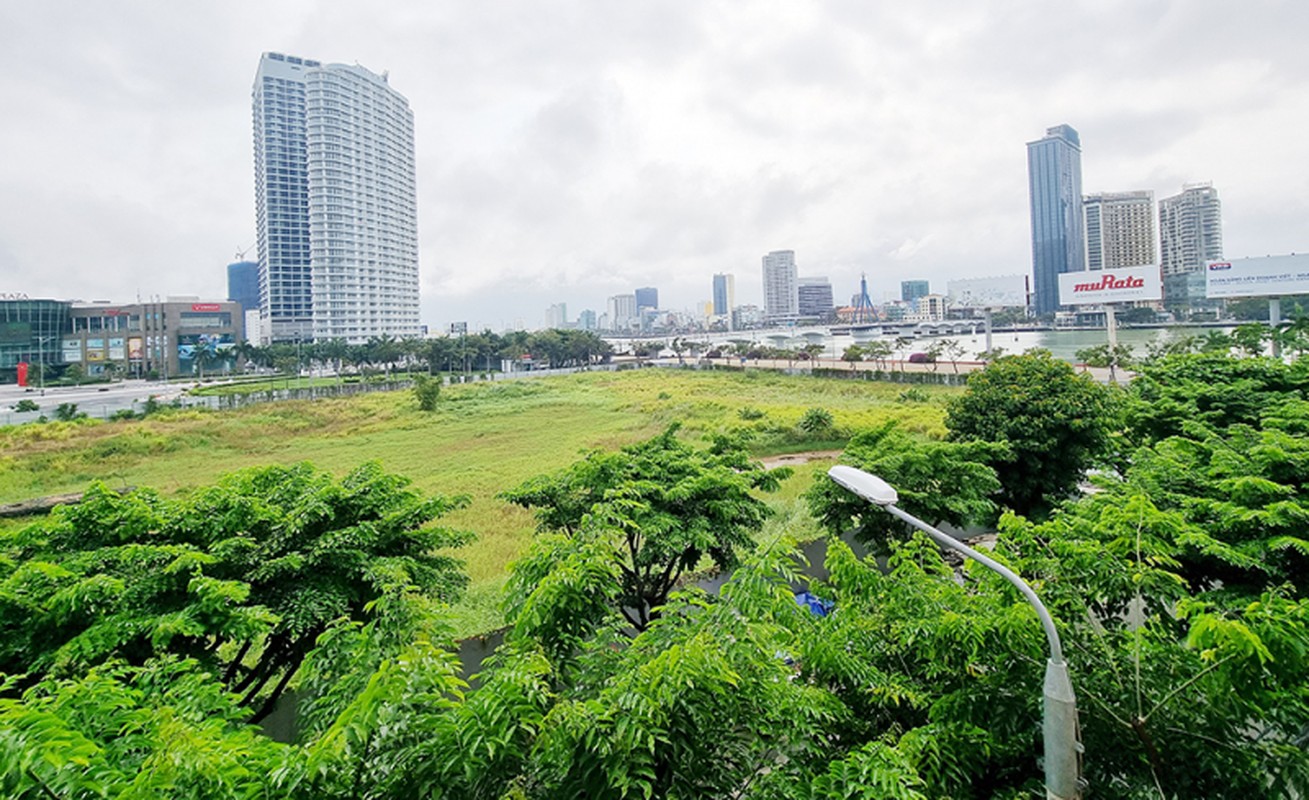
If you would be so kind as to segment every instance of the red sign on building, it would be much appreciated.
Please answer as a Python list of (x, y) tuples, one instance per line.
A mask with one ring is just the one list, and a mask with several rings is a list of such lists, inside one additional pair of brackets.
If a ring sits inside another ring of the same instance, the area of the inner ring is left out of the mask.
[(220, 304), (216, 303), (193, 303), (191, 306), (191, 311), (196, 312), (216, 312), (220, 311)]

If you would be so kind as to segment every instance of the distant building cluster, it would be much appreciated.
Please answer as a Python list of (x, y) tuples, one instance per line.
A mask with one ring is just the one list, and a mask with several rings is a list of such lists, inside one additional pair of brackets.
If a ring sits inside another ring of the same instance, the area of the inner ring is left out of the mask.
[[(1061, 310), (1057, 276), (1073, 272), (1159, 265), (1163, 277), (1162, 308), (1179, 316), (1216, 309), (1218, 303), (1205, 295), (1205, 262), (1223, 259), (1221, 204), (1217, 191), (1209, 184), (1186, 185), (1178, 195), (1160, 199), (1156, 208), (1153, 192), (1141, 190), (1083, 195), (1082, 191), (1081, 144), (1078, 132), (1067, 124), (1048, 128), (1045, 137), (1027, 144), (1032, 244), (1032, 312), (1038, 316), (1053, 315)], [(1156, 260), (1156, 218), (1159, 247)]]

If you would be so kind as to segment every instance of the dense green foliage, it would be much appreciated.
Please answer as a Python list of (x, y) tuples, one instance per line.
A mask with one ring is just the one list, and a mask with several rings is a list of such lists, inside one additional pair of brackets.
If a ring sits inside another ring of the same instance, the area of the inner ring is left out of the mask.
[[(883, 567), (832, 538), (822, 583), (805, 577), (802, 559), (785, 539), (753, 544), (765, 511), (755, 494), (781, 479), (750, 460), (740, 439), (713, 435), (696, 447), (673, 430), (618, 451), (596, 451), (565, 469), (529, 481), (505, 496), (535, 511), (541, 528), (506, 589), (514, 627), (473, 679), (463, 675), (438, 604), (462, 583), (458, 565), (438, 553), (464, 537), (426, 524), (453, 501), (420, 499), (399, 479), (367, 466), (338, 482), (306, 466), (244, 473), (179, 500), (94, 489), (85, 503), (0, 542), (1, 672), (27, 673), (0, 679), (0, 793), (15, 797), (517, 798), (832, 800), (839, 798), (1022, 798), (1041, 794), (1040, 690), (1047, 646), (1032, 609), (1007, 582), (975, 565), (951, 566), (928, 539), (906, 536), (882, 510), (859, 504), (822, 477), (807, 495), (815, 514), (834, 531), (856, 530), (888, 555)], [(1175, 353), (1150, 359), (1106, 433), (1084, 441), (1079, 464), (1107, 463), (1092, 492), (1072, 496), (1063, 482), (1040, 500), (1041, 520), (1003, 513), (993, 554), (1033, 584), (1056, 619), (1077, 693), (1090, 797), (1302, 797), (1309, 786), (1309, 540), (1309, 406), (1302, 367), (1264, 359)], [(890, 480), (907, 510), (940, 524), (991, 518), (1009, 495), (1003, 472), (1025, 440), (1013, 429), (940, 441), (881, 424), (853, 438), (842, 460)], [(299, 709), (299, 741), (277, 744), (252, 729), (247, 682), (280, 632), (313, 631), (295, 667)], [(1099, 407), (1037, 357), (1021, 366), (1004, 357), (967, 397), (1006, 384), (1052, 412)], [(712, 562), (734, 570), (716, 595), (665, 578)], [(795, 601), (801, 587), (833, 604), (824, 617)], [(1010, 407), (991, 398), (982, 411)]]
[[(766, 471), (750, 458), (743, 439), (717, 435), (705, 450), (692, 447), (676, 438), (677, 425), (658, 436), (615, 452), (595, 452), (563, 471), (537, 477), (502, 495), (511, 502), (534, 509), (542, 531), (561, 534), (539, 538), (526, 557), (516, 564), (511, 582), (522, 604), (509, 614), (511, 621), (538, 607), (537, 592), (561, 592), (560, 581), (573, 579), (579, 556), (587, 563), (597, 557), (613, 565), (618, 581), (612, 598), (635, 627), (645, 629), (683, 574), (695, 568), (705, 556), (720, 570), (733, 569), (741, 552), (749, 547), (770, 510), (751, 493), (756, 490), (775, 491), (790, 470)], [(584, 584), (603, 591), (609, 582), (592, 575)], [(556, 628), (561, 623), (554, 619), (529, 622), (537, 628)]]
[(440, 551), (466, 543), (468, 535), (427, 524), (462, 501), (437, 497), (424, 499), (406, 488), (407, 481), (368, 463), (338, 481), (306, 464), (240, 471), (182, 500), (167, 501), (147, 489), (121, 495), (100, 484), (92, 485), (79, 505), (64, 506), (0, 544), (0, 672), (60, 678), (79, 675), (109, 660), (138, 666), (164, 654), (190, 659), (211, 672), (259, 718), (268, 712), (318, 638), (338, 618), (356, 619), (385, 591), (411, 587), (444, 599), (453, 599), (466, 582), (458, 561)]
[(1073, 494), (1085, 471), (1107, 455), (1110, 438), (1120, 422), (1113, 390), (1095, 383), (1089, 376), (1078, 375), (1068, 363), (1054, 359), (1047, 351), (1037, 351), (1022, 355), (1001, 357), (968, 378), (968, 390), (949, 404), (946, 422), (952, 441), (1002, 442), (1009, 446), (1008, 458), (994, 464), (1001, 484), (998, 503), (1023, 515), (1040, 515), (1048, 511), (1052, 505)]
[[(993, 520), (997, 511), (992, 499), (1001, 485), (990, 462), (1006, 459), (1006, 446), (983, 442), (923, 442), (904, 433), (894, 422), (853, 436), (840, 461), (883, 478), (898, 489), (901, 507), (931, 524), (959, 526)], [(830, 481), (817, 481), (805, 495), (812, 514), (834, 536), (853, 529), (859, 538), (883, 553), (890, 535), (902, 539), (909, 531), (908, 526), (895, 520), (889, 524), (886, 515)]]

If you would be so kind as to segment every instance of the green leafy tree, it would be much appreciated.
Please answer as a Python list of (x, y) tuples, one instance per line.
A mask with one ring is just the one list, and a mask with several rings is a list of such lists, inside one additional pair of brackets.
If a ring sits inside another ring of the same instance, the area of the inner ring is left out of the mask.
[(71, 676), (114, 658), (136, 665), (166, 653), (192, 659), (213, 672), (258, 719), (270, 710), (319, 636), (339, 617), (361, 618), (366, 607), (385, 590), (407, 586), (443, 599), (453, 599), (467, 582), (459, 562), (444, 552), (467, 542), (470, 536), (428, 523), (463, 503), (462, 499), (423, 498), (406, 488), (408, 481), (369, 462), (338, 481), (308, 465), (258, 468), (234, 473), (180, 501), (166, 501), (147, 489), (121, 495), (95, 483), (79, 505), (59, 507), (46, 521), (33, 524), (4, 543), (4, 556), (15, 565), (0, 584), (0, 672)]
[(999, 503), (1025, 515), (1046, 513), (1052, 505), (1071, 495), (1087, 470), (1108, 457), (1114, 433), (1120, 425), (1119, 402), (1112, 390), (1076, 373), (1071, 366), (1043, 351), (1019, 356), (1005, 356), (969, 376), (965, 393), (949, 403), (946, 422), (951, 440), (1000, 442), (1008, 446), (1008, 460), (995, 466), (1001, 483)]
[[(615, 452), (596, 452), (558, 473), (539, 476), (500, 496), (535, 512), (541, 531), (561, 533), (562, 537), (542, 537), (514, 568), (511, 580), (520, 599), (543, 587), (553, 565), (566, 563), (568, 554), (560, 550), (574, 541), (605, 550), (613, 561), (620, 579), (616, 598), (629, 622), (639, 629), (646, 629), (682, 575), (706, 557), (719, 569), (731, 569), (769, 513), (768, 507), (753, 495), (756, 491), (774, 492), (791, 472), (785, 469), (768, 471), (750, 459), (742, 439), (723, 436), (714, 437), (708, 448), (697, 448), (678, 440), (676, 424), (658, 436)], [(521, 606), (511, 609), (510, 618), (521, 612)]]
[(1251, 357), (1263, 355), (1267, 344), (1272, 337), (1273, 331), (1267, 325), (1258, 323), (1248, 323), (1237, 326), (1232, 332), (1231, 337), (1233, 344), (1238, 350)]
[(880, 369), (886, 369), (888, 360), (895, 351), (891, 343), (881, 340), (877, 340), (864, 345), (865, 354), (868, 359), (874, 361)]
[(850, 364), (853, 371), (855, 364), (864, 358), (865, 352), (862, 346), (857, 344), (851, 344), (845, 348), (841, 356), (842, 360)]
[[(990, 463), (1004, 459), (1005, 446), (981, 442), (947, 442), (918, 440), (901, 430), (894, 421), (856, 435), (849, 441), (839, 461), (878, 476), (897, 489), (902, 507), (930, 523), (960, 526), (993, 519), (997, 510), (991, 498), (1001, 486)], [(823, 476), (804, 494), (811, 513), (830, 532), (838, 536), (853, 528), (860, 539), (884, 552), (889, 540), (903, 537), (910, 529)]]

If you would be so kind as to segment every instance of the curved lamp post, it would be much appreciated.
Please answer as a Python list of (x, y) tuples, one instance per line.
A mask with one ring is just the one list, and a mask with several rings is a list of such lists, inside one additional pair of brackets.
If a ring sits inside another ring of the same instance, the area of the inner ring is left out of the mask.
[(999, 574), (1020, 591), (1036, 611), (1046, 634), (1050, 651), (1045, 671), (1043, 705), (1044, 766), (1047, 797), (1053, 800), (1074, 800), (1081, 797), (1080, 774), (1082, 746), (1078, 739), (1075, 697), (1057, 631), (1047, 610), (1030, 586), (1011, 570), (897, 507), (898, 494), (894, 488), (878, 477), (849, 466), (839, 465), (831, 468), (828, 474), (837, 484), (929, 535), (938, 544), (956, 551)]

